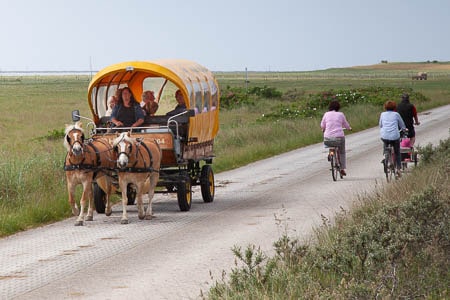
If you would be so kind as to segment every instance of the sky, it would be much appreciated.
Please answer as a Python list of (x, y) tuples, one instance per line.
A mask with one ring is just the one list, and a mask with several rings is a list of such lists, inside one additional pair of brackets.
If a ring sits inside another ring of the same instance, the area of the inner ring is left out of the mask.
[(0, 0), (0, 71), (97, 71), (112, 64), (131, 60), (184, 59), (193, 60), (213, 71), (303, 71), (376, 64), (385, 59), (389, 62), (450, 61), (450, 1), (445, 0), (218, 0), (43, 0)]

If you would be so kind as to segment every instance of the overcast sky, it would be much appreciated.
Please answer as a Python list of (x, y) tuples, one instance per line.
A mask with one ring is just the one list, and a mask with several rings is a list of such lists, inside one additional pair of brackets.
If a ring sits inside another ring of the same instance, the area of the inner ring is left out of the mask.
[(167, 58), (179, 58), (193, 60), (214, 71), (242, 71), (246, 68), (250, 71), (301, 71), (374, 64), (384, 60), (391, 62), (436, 60), (441, 61), (450, 61), (450, 1), (443, 0), (218, 0), (39, 0), (0, 0), (0, 71), (65, 71), (69, 70), (78, 71), (98, 70), (115, 63), (133, 60), (151, 60)]

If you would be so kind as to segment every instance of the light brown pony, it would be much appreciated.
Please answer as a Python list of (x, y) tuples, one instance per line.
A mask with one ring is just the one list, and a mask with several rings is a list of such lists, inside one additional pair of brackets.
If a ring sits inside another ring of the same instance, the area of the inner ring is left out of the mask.
[[(85, 137), (81, 122), (78, 122), (73, 125), (66, 125), (64, 143), (67, 153), (64, 168), (66, 174), (69, 202), (73, 215), (78, 215), (75, 225), (78, 226), (83, 225), (84, 220), (88, 221), (92, 221), (94, 208), (92, 186), (94, 179), (96, 179), (98, 184), (106, 194), (107, 206), (111, 212), (109, 196), (112, 192), (111, 185), (111, 179), (106, 175), (106, 171), (114, 167), (114, 153), (107, 139), (102, 138), (85, 141)], [(83, 192), (80, 201), (80, 208), (79, 210), (74, 197), (76, 188), (80, 183), (83, 187)], [(86, 200), (88, 204), (87, 214), (85, 216), (86, 206)]]
[[(122, 192), (122, 201), (123, 211), (121, 224), (128, 224), (127, 207), (127, 187), (131, 182), (136, 188), (138, 213), (139, 219), (146, 219), (148, 220), (152, 218), (152, 202), (156, 185), (159, 179), (159, 173), (162, 155), (161, 150), (157, 142), (153, 140), (149, 141), (139, 138), (132, 138), (129, 132), (121, 132), (113, 142), (114, 151), (116, 152), (119, 183), (120, 188)], [(142, 197), (144, 193), (148, 193), (149, 202), (146, 210), (144, 210)]]

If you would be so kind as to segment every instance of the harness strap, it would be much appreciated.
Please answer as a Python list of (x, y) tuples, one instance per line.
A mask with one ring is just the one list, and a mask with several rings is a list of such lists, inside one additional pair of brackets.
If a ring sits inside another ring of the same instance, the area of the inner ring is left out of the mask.
[(157, 170), (151, 167), (147, 168), (140, 168), (129, 167), (125, 168), (117, 169), (118, 172), (122, 172), (139, 173), (145, 173), (152, 172), (159, 173), (159, 170)]
[[(138, 146), (142, 145), (144, 147), (148, 154), (150, 159), (150, 163), (149, 168), (152, 169), (153, 162), (153, 158), (152, 154), (150, 150), (146, 144), (141, 141), (143, 140), (138, 140), (137, 147), (136, 151), (140, 153), (140, 147)], [(143, 158), (144, 166), (144, 170), (146, 167), (145, 160)], [(137, 163), (137, 158), (136, 161)], [(141, 155), (142, 157), (142, 154)]]
[(100, 152), (96, 146), (92, 143), (92, 140), (89, 140), (87, 144), (86, 145), (86, 146), (90, 146), (93, 149), (96, 156), (96, 164), (98, 167), (101, 163), (100, 156)]
[(82, 170), (92, 170), (97, 169), (94, 165), (84, 164), (79, 164), (73, 165), (75, 164), (67, 165), (65, 163), (64, 167), (64, 171)]

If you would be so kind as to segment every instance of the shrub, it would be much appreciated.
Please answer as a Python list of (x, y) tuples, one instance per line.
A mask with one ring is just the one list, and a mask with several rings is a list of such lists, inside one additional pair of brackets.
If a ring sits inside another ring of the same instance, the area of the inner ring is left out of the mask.
[(249, 96), (243, 88), (239, 88), (239, 87), (232, 88), (228, 85), (221, 93), (221, 102), (220, 104), (222, 109), (232, 109), (237, 108), (244, 105), (254, 105), (254, 100), (249, 97)]
[(281, 98), (283, 101), (284, 102), (290, 102), (301, 101), (302, 98), (303, 100), (305, 93), (306, 92), (302, 90), (292, 89), (293, 90), (289, 90), (282, 95)]
[(232, 88), (228, 86), (222, 90), (221, 97), (221, 108), (228, 109), (232, 109), (244, 106), (245, 105), (254, 105), (256, 99), (261, 98), (280, 98), (283, 94), (275, 88), (267, 87), (268, 86), (260, 87), (253, 87), (247, 91), (243, 88), (238, 87)]
[(273, 88), (265, 86), (263, 87), (254, 87), (249, 90), (249, 94), (251, 94), (262, 97), (267, 98), (280, 98), (282, 95), (282, 93), (274, 88)]
[(328, 90), (313, 94), (309, 94), (305, 96), (295, 91), (289, 91), (285, 94), (283, 99), (287, 99), (295, 102), (294, 103), (282, 104), (276, 107), (269, 113), (264, 114), (258, 121), (278, 121), (281, 119), (304, 118), (319, 117), (326, 111), (330, 102), (334, 100), (338, 100), (342, 107), (358, 104), (367, 104), (376, 105), (381, 107), (388, 100), (395, 100), (400, 99), (403, 93), (408, 93), (413, 101), (420, 103), (430, 100), (420, 93), (414, 91), (410, 88), (376, 87), (366, 87), (368, 88), (354, 89)]

